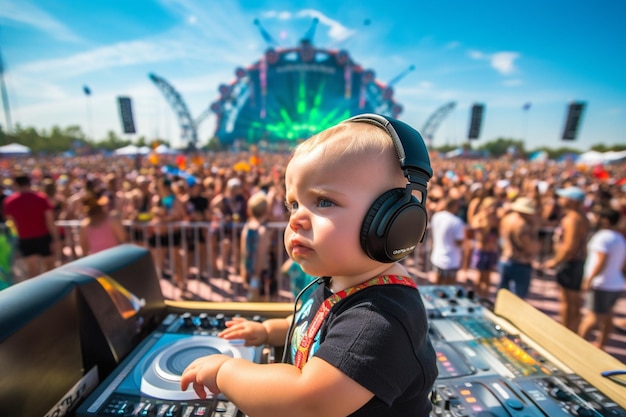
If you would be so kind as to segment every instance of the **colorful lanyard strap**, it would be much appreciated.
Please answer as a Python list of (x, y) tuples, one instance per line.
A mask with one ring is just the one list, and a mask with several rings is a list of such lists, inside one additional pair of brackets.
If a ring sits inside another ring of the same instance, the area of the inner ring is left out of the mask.
[(417, 288), (416, 284), (411, 278), (395, 275), (387, 275), (377, 277), (355, 286), (343, 290), (333, 294), (324, 300), (318, 309), (312, 321), (298, 346), (294, 362), (295, 366), (301, 369), (307, 361), (312, 343), (322, 324), (328, 315), (332, 307), (341, 300), (365, 288), (378, 285), (394, 284)]

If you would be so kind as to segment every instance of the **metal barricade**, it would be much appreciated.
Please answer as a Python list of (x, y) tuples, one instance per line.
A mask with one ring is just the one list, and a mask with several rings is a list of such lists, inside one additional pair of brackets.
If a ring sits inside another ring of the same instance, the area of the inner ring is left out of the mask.
[[(162, 224), (133, 221), (123, 221), (130, 242), (150, 249), (158, 272), (163, 279), (170, 280), (177, 267), (189, 279), (204, 282), (214, 279), (233, 280), (241, 280), (239, 273), (239, 239), (244, 223), (204, 222), (173, 222)], [(57, 254), (57, 266), (84, 256), (80, 243), (80, 230), (83, 223), (79, 220), (55, 222), (61, 231), (62, 248)], [(279, 288), (283, 290), (283, 299), (289, 297), (288, 292), (289, 284), (280, 269), (287, 257), (283, 242), (283, 233), (287, 226), (287, 222), (271, 222), (266, 225), (275, 234), (272, 254), (274, 261), (274, 274)], [(432, 270), (430, 255), (432, 248), (432, 237), (429, 229), (426, 235), (411, 256), (402, 261), (409, 269), (425, 275)], [(539, 263), (552, 255), (553, 241), (553, 229), (541, 229), (541, 250), (538, 256)], [(15, 258), (19, 258), (19, 252), (12, 259), (13, 265), (12, 272), (13, 276), (21, 273)], [(0, 232), (7, 227), (3, 223)], [(231, 245), (223, 245), (228, 240)], [(215, 265), (219, 265), (219, 270), (215, 270)]]

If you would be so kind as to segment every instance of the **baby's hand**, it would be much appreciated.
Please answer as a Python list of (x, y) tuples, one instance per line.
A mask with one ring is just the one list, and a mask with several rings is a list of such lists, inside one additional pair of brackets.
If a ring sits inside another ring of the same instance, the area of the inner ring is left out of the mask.
[(216, 395), (220, 393), (216, 380), (219, 370), (224, 363), (232, 358), (221, 354), (215, 354), (196, 359), (184, 370), (181, 379), (180, 386), (183, 391), (187, 390), (189, 384), (192, 384), (194, 390), (200, 399), (206, 399), (207, 395), (205, 388), (206, 385), (210, 392)]
[(255, 321), (250, 321), (239, 317), (235, 317), (231, 320), (226, 322), (227, 328), (217, 335), (225, 340), (241, 339), (245, 340), (247, 346), (258, 346), (266, 343), (268, 336), (267, 331), (263, 324)]

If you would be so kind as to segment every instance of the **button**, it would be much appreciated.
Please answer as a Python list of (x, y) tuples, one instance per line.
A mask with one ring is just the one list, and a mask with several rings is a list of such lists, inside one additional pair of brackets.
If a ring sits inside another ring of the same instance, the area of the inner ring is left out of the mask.
[(524, 408), (524, 404), (520, 401), (519, 400), (514, 398), (509, 398), (511, 399), (506, 400), (506, 404), (513, 409), (518, 411), (523, 409)]

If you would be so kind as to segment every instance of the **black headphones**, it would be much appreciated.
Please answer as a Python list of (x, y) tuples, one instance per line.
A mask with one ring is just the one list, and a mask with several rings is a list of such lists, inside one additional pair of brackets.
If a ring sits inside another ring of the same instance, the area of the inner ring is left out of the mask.
[[(372, 124), (384, 130), (390, 135), (397, 153), (400, 166), (409, 182), (405, 188), (390, 189), (378, 197), (370, 207), (362, 223), (360, 238), (362, 248), (369, 257), (377, 261), (387, 263), (395, 262), (407, 257), (422, 240), (426, 230), (428, 218), (424, 205), (427, 195), (427, 185), (432, 175), (428, 150), (419, 132), (404, 122), (388, 117), (376, 114), (360, 114), (347, 119), (346, 122), (363, 122)], [(421, 202), (412, 193), (415, 189), (421, 193)]]

